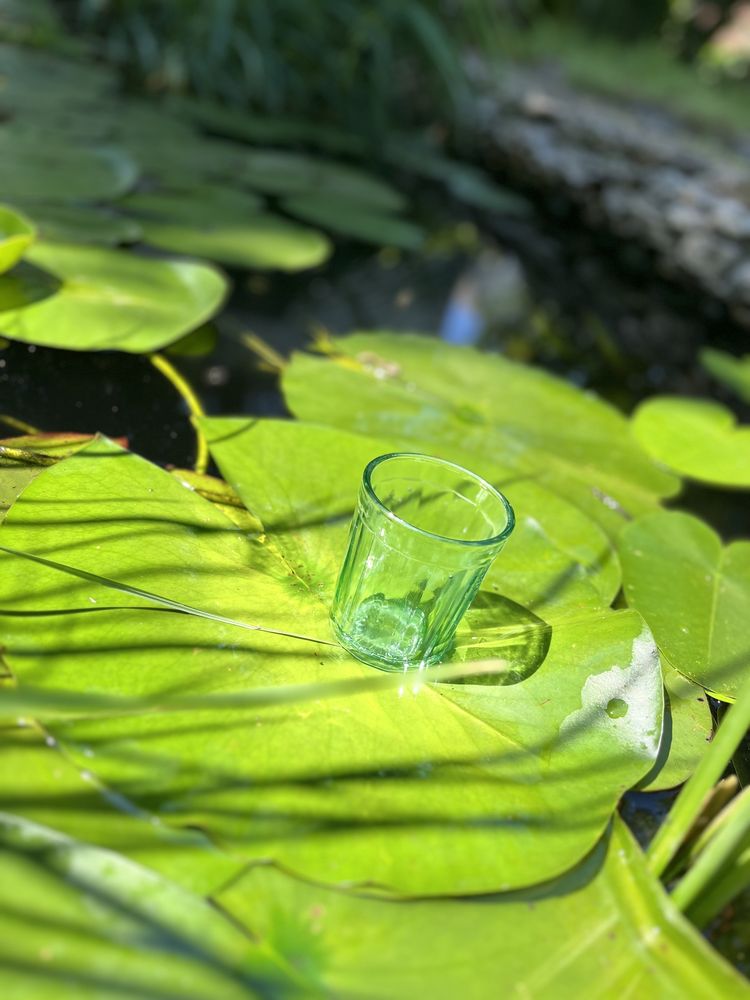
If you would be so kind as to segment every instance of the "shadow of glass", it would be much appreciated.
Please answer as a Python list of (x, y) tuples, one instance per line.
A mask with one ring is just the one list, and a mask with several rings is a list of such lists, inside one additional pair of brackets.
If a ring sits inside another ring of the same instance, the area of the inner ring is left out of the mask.
[(497, 671), (470, 674), (451, 681), (452, 684), (476, 685), (508, 685), (520, 683), (537, 671), (544, 661), (549, 650), (552, 630), (550, 625), (526, 608), (500, 595), (488, 592), (479, 592), (458, 630), (452, 659), (460, 663), (478, 661), (497, 660)]

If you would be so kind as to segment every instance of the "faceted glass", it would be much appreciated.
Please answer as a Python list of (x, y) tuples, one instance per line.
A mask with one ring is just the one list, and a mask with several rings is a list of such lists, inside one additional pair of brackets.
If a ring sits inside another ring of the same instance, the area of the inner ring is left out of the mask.
[(424, 455), (402, 453), (379, 456), (366, 466), (331, 612), (332, 625), (339, 640), (356, 658), (381, 669), (399, 671), (441, 662), (452, 650), (456, 628), (478, 590), (487, 571), (514, 528), (514, 513), (506, 498), (482, 478), (453, 463)]

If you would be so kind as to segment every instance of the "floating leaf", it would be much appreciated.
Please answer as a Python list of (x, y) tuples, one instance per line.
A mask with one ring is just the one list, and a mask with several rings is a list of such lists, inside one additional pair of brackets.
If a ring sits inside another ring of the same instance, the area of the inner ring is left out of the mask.
[(30, 220), (20, 213), (6, 206), (0, 205), (0, 274), (12, 268), (21, 258), (36, 237), (36, 231)]
[(123, 194), (133, 186), (138, 176), (138, 167), (125, 151), (112, 148), (83, 146), (70, 143), (52, 143), (41, 129), (37, 136), (26, 134), (6, 126), (0, 128), (0, 189), (7, 200), (40, 200), (64, 202), (113, 198)]
[(230, 265), (252, 268), (276, 268), (293, 271), (319, 265), (330, 255), (331, 247), (325, 236), (315, 230), (299, 226), (269, 213), (262, 213), (257, 210), (262, 203), (256, 196), (210, 185), (177, 194), (152, 193), (134, 195), (124, 201), (123, 205), (141, 219), (146, 241), (167, 250), (208, 258)]
[(269, 213), (201, 227), (155, 220), (141, 220), (146, 242), (165, 250), (210, 259), (235, 267), (297, 271), (317, 266), (327, 259), (332, 249), (328, 239), (316, 230), (298, 225)]
[(119, 204), (128, 211), (141, 217), (160, 219), (185, 225), (212, 225), (218, 222), (226, 223), (237, 222), (246, 217), (255, 215), (263, 205), (263, 199), (251, 193), (208, 183), (177, 192), (158, 191), (133, 194), (122, 200)]
[(91, 205), (61, 205), (37, 203), (30, 203), (24, 206), (26, 212), (39, 228), (41, 238), (49, 241), (94, 244), (113, 246), (118, 244), (134, 242), (141, 237), (141, 229), (136, 221)]
[(643, 790), (652, 791), (676, 787), (688, 779), (702, 758), (712, 737), (713, 722), (707, 698), (703, 688), (693, 683), (672, 667), (662, 655), (662, 670), (666, 692), (664, 725), (658, 758), (651, 773), (639, 788)]
[(637, 439), (652, 456), (674, 471), (700, 481), (723, 486), (750, 487), (750, 427), (738, 426), (731, 411), (716, 402), (675, 397), (654, 397), (641, 404), (633, 415), (633, 430)]
[(0, 331), (11, 339), (48, 346), (76, 350), (116, 349), (136, 353), (157, 350), (200, 325), (218, 309), (226, 292), (226, 281), (219, 272), (205, 264), (151, 259), (120, 251), (63, 244), (39, 244), (32, 247), (21, 264), (0, 279)]
[(659, 646), (671, 665), (691, 680), (723, 700), (732, 701), (750, 667), (750, 633), (746, 625), (750, 618), (750, 541), (737, 541), (723, 548), (719, 536), (702, 521), (685, 513), (664, 511), (650, 515), (634, 523), (623, 532), (621, 549), (625, 594), (629, 604), (641, 613), (651, 628)]
[[(332, 700), (309, 701), (295, 711), (285, 704), (276, 707), (141, 714), (133, 718), (58, 720), (49, 728), (73, 760), (130, 802), (181, 828), (198, 826), (248, 859), (270, 858), (317, 881), (379, 885), (386, 891), (426, 894), (483, 892), (541, 881), (569, 868), (590, 849), (606, 825), (620, 794), (651, 769), (661, 729), (661, 678), (652, 640), (635, 613), (599, 611), (568, 619), (520, 627), (523, 642), (544, 628), (550, 644), (544, 662), (522, 683), (499, 685), (410, 682), (401, 695), (391, 687)], [(314, 555), (290, 564), (276, 541), (281, 526), (252, 541), (212, 505), (157, 468), (106, 443), (94, 443), (36, 478), (13, 505), (1, 529), (3, 544), (217, 614), (330, 641), (327, 606), (311, 584), (316, 574)], [(335, 647), (236, 629), (231, 624), (148, 605), (137, 595), (6, 553), (0, 575), (0, 629), (9, 665), (23, 686), (124, 695), (227, 693), (278, 684), (316, 683), (369, 677), (373, 672)], [(502, 630), (494, 645), (500, 658), (506, 646)], [(311, 481), (305, 466), (297, 471), (302, 484)]]
[(405, 204), (403, 196), (388, 184), (358, 168), (300, 153), (272, 150), (255, 150), (244, 153), (243, 168), (239, 178), (251, 187), (264, 193), (284, 195), (300, 194), (314, 194), (340, 197), (347, 202), (357, 202), (361, 205), (387, 212), (401, 210)]
[(424, 241), (424, 233), (419, 227), (407, 221), (371, 208), (356, 201), (349, 201), (337, 195), (307, 194), (287, 199), (281, 204), (284, 209), (303, 220), (323, 227), (337, 234), (377, 244), (388, 245), (406, 249), (417, 249)]
[(233, 488), (223, 480), (210, 475), (197, 473), (192, 470), (179, 468), (171, 470), (172, 474), (189, 489), (193, 490), (205, 499), (213, 503), (234, 523), (244, 531), (254, 534), (262, 534), (264, 528), (258, 518), (247, 510), (239, 496)]
[(420, 901), (408, 903), (370, 899), (300, 882), (271, 867), (254, 867), (217, 896), (219, 904), (268, 948), (305, 973), (311, 991), (319, 990), (326, 996), (374, 996), (405, 1000), (422, 995), (444, 1000), (460, 996), (479, 1000), (494, 995), (521, 997), (562, 997), (615, 996), (621, 993), (681, 1000), (685, 997), (745, 996), (745, 981), (713, 951), (700, 934), (678, 912), (658, 882), (648, 873), (643, 857), (624, 824), (617, 819), (612, 832), (581, 867), (547, 886), (481, 901)]
[(297, 353), (284, 371), (282, 383), (288, 406), (298, 417), (383, 437), (396, 437), (420, 450), (451, 458), (488, 477), (487, 465), (507, 469), (506, 484), (532, 480), (571, 500), (615, 536), (631, 516), (654, 509), (659, 497), (673, 494), (679, 486), (675, 478), (657, 468), (628, 433), (628, 422), (615, 408), (545, 372), (468, 348), (458, 348), (424, 336), (363, 333), (332, 341), (328, 359)]
[(699, 357), (702, 366), (715, 378), (727, 386), (738, 396), (746, 402), (750, 403), (750, 353), (740, 357), (736, 357), (726, 352), (709, 348), (701, 350)]
[(312, 145), (333, 153), (361, 155), (366, 151), (361, 136), (307, 119), (294, 119), (277, 115), (265, 116), (249, 113), (244, 107), (240, 110), (208, 101), (181, 98), (176, 103), (176, 107), (210, 132), (224, 137), (254, 144), (275, 145)]

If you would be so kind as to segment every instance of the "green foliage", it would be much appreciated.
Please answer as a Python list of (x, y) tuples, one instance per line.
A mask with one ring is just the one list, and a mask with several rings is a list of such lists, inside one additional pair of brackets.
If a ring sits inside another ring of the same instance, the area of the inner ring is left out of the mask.
[(633, 417), (633, 433), (650, 454), (667, 467), (681, 474), (706, 483), (726, 486), (750, 488), (750, 427), (737, 425), (734, 415), (726, 407), (712, 401), (687, 399), (676, 397), (655, 397), (639, 405)]
[(221, 0), (117, 0), (95, 5), (83, 0), (77, 3), (77, 26), (101, 35), (104, 54), (125, 67), (131, 79), (152, 90), (189, 90), (201, 97), (275, 114), (289, 112), (301, 117), (335, 121), (353, 133), (377, 135), (398, 118), (409, 120), (405, 92), (426, 103), (437, 102), (446, 114), (455, 113), (468, 91), (462, 65), (461, 43), (483, 40), (481, 16), (498, 21), (492, 5), (483, 0), (474, 0), (456, 7), (439, 0), (328, 0), (312, 4), (303, 0), (280, 0), (251, 3), (226, 3)]
[(626, 45), (600, 37), (592, 38), (592, 34), (574, 23), (539, 17), (534, 19), (527, 30), (505, 32), (494, 36), (496, 57), (505, 56), (538, 62), (552, 60), (562, 66), (571, 82), (611, 95), (657, 102), (698, 125), (713, 131), (717, 125), (744, 132), (747, 126), (747, 96), (744, 84), (729, 80), (716, 80), (679, 61), (659, 39), (642, 38)]

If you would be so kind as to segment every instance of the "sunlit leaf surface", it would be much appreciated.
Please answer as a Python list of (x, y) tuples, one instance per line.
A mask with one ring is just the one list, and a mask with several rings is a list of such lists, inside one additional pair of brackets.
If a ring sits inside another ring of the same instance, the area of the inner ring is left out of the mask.
[(396, 334), (358, 334), (333, 341), (329, 358), (296, 353), (283, 378), (284, 393), (291, 410), (301, 418), (386, 437), (399, 437), (418, 449), (451, 458), (480, 472), (490, 463), (507, 471), (508, 482), (537, 482), (572, 501), (614, 535), (626, 524), (626, 518), (654, 508), (659, 498), (676, 492), (677, 479), (659, 469), (628, 433), (628, 422), (617, 410), (546, 372), (473, 350), (453, 347), (431, 338)]
[(750, 427), (738, 425), (730, 410), (716, 402), (675, 397), (654, 397), (641, 404), (633, 415), (633, 430), (636, 437), (651, 455), (670, 469), (694, 479), (718, 485), (750, 488)]
[(621, 554), (623, 565), (625, 594), (629, 604), (640, 612), (649, 624), (658, 643), (672, 666), (693, 681), (725, 700), (733, 700), (750, 667), (750, 633), (746, 625), (750, 618), (750, 541), (736, 541), (724, 548), (718, 535), (702, 521), (685, 513), (664, 511), (648, 516), (628, 527), (623, 534)]
[(368, 995), (405, 999), (423, 995), (440, 998), (464, 997), (479, 1000), (491, 996), (552, 998), (626, 995), (674, 998), (748, 995), (744, 981), (712, 951), (700, 935), (677, 912), (657, 882), (647, 872), (641, 854), (623, 823), (616, 821), (612, 834), (580, 868), (545, 886), (480, 901), (441, 901), (408, 903), (368, 899), (295, 881), (270, 868), (254, 868), (218, 896), (220, 904), (271, 949), (304, 972), (311, 984), (333, 997)]
[[(661, 677), (651, 636), (633, 612), (594, 611), (547, 622), (520, 610), (514, 627), (484, 636), (476, 658), (498, 657), (499, 684), (427, 684), (411, 676), (403, 687), (265, 708), (184, 711), (50, 722), (50, 731), (74, 761), (119, 795), (177, 828), (196, 826), (243, 858), (273, 858), (290, 870), (324, 882), (365, 885), (408, 894), (474, 893), (531, 884), (565, 871), (594, 846), (622, 792), (650, 771), (661, 732)], [(158, 607), (138, 596), (8, 554), (1, 556), (0, 625), (7, 661), (22, 686), (127, 695), (244, 692), (252, 688), (370, 677), (375, 673), (331, 645), (325, 584), (314, 554), (334, 561), (334, 539), (328, 546), (313, 507), (314, 544), (306, 538), (296, 499), (290, 498), (287, 519), (301, 556), (294, 562), (279, 538), (285, 530), (280, 503), (264, 536), (252, 540), (206, 500), (160, 469), (107, 443), (95, 443), (36, 477), (13, 505), (1, 530), (1, 543), (220, 615), (318, 639), (313, 643), (264, 634)], [(519, 673), (525, 654), (533, 663), (523, 683), (507, 683), (503, 664), (513, 656)], [(464, 627), (463, 646), (488, 622), (487, 606), (480, 605)], [(342, 540), (339, 507), (331, 510), (334, 537)]]
[(116, 853), (70, 840), (56, 831), (0, 812), (0, 988), (6, 1000), (59, 1000), (70, 995), (88, 1000), (131, 998), (170, 1000), (245, 1000), (266, 995), (271, 982), (290, 978), (263, 946), (252, 946), (246, 935), (206, 901)]
[(0, 279), (0, 332), (13, 339), (47, 346), (78, 350), (116, 349), (136, 353), (156, 350), (203, 323), (219, 308), (226, 291), (226, 281), (220, 273), (208, 265), (190, 262), (149, 259), (120, 251), (66, 244), (40, 243), (31, 248), (23, 262)]

